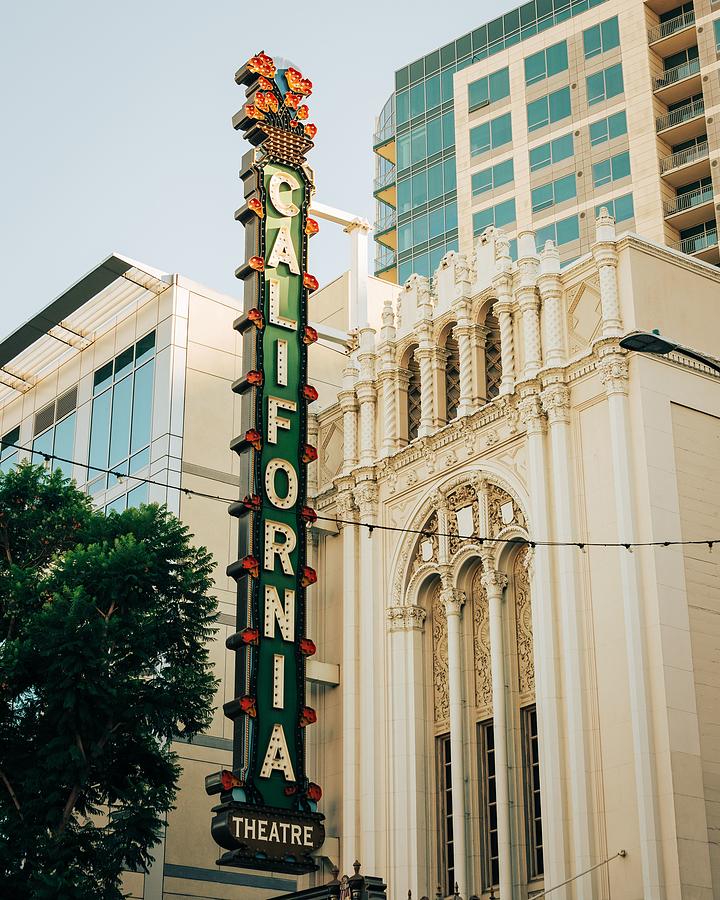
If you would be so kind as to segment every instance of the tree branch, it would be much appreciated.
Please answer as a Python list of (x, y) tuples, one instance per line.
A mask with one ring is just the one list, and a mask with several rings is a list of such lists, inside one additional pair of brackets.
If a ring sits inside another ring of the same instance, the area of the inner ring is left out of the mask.
[(5, 786), (22, 821), (24, 821), (24, 817), (17, 797), (7, 777), (4, 772), (0, 769), (0, 777), (5, 785)]

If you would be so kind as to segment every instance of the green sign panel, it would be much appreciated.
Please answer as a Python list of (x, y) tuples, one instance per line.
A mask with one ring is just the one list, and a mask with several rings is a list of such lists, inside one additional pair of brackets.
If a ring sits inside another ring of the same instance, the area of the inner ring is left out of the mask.
[(262, 53), (251, 59), (235, 76), (247, 89), (247, 103), (233, 122), (255, 146), (243, 159), (244, 204), (235, 216), (245, 225), (246, 258), (236, 273), (244, 283), (244, 312), (233, 326), (241, 334), (244, 374), (232, 387), (241, 398), (241, 430), (231, 445), (240, 459), (240, 500), (229, 508), (238, 521), (239, 557), (227, 570), (238, 583), (237, 630), (226, 642), (236, 654), (235, 696), (223, 709), (234, 724), (233, 768), (206, 779), (207, 793), (221, 795), (212, 823), (212, 836), (225, 851), (219, 863), (282, 872), (305, 873), (318, 868), (310, 855), (324, 842), (323, 816), (316, 811), (322, 789), (308, 779), (305, 769), (305, 729), (316, 721), (315, 711), (305, 705), (305, 662), (316, 648), (305, 632), (305, 592), (317, 579), (306, 559), (306, 529), (317, 517), (306, 501), (306, 465), (317, 457), (316, 449), (307, 444), (307, 407), (318, 395), (307, 382), (307, 352), (317, 336), (307, 323), (308, 296), (318, 285), (307, 271), (307, 243), (319, 226), (307, 216), (312, 185), (305, 161), (316, 127), (305, 122), (311, 83), (293, 68), (278, 72), (271, 58)]

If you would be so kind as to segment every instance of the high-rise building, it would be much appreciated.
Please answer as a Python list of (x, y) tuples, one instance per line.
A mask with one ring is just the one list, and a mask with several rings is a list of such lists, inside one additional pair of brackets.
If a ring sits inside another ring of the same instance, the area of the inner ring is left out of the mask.
[(474, 239), (490, 225), (501, 227), (511, 236), (511, 254), (516, 254), (515, 235), (532, 226), (539, 244), (550, 238), (557, 243), (564, 264), (587, 252), (593, 239), (594, 221), (601, 205), (608, 207), (620, 227), (711, 262), (719, 262), (716, 213), (720, 183), (716, 168), (720, 145), (716, 107), (720, 106), (717, 64), (720, 41), (720, 4), (706, 0), (691, 0), (680, 5), (673, 0), (533, 0), (395, 71), (395, 89), (379, 116), (373, 144), (376, 155), (376, 275), (403, 284), (410, 274), (431, 275), (448, 249), (469, 253)]

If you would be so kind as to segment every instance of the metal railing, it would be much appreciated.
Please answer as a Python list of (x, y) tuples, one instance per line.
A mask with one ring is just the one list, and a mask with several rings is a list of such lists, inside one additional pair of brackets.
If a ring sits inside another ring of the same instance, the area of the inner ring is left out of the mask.
[(375, 264), (375, 272), (383, 271), (395, 265), (395, 253), (390, 249), (378, 245), (376, 249)]
[(695, 14), (694, 10), (690, 10), (677, 17), (667, 21), (660, 23), (656, 26), (648, 30), (648, 39), (650, 44), (667, 37), (694, 24), (695, 22)]
[(672, 244), (673, 248), (687, 254), (693, 254), (714, 247), (718, 245), (718, 237), (717, 230), (713, 229), (694, 236), (683, 239)]
[(660, 160), (660, 170), (661, 174), (665, 174), (671, 170), (703, 158), (709, 156), (709, 152), (708, 143), (705, 141), (696, 145), (670, 155)]
[(385, 142), (394, 137), (395, 129), (394, 120), (391, 119), (378, 129), (373, 136), (373, 145), (377, 146)]
[(374, 190), (377, 191), (387, 187), (395, 182), (396, 178), (396, 169), (393, 165), (385, 172), (377, 176), (374, 180)]
[(374, 225), (374, 230), (376, 234), (387, 230), (394, 227), (396, 222), (396, 214), (394, 210), (391, 210), (376, 219)]
[(688, 103), (669, 112), (665, 115), (656, 118), (656, 131), (660, 132), (666, 129), (683, 123), (704, 114), (705, 110), (704, 98), (699, 98)]
[(653, 77), (653, 90), (656, 91), (669, 86), (695, 74), (699, 73), (700, 69), (700, 64), (699, 59), (692, 59), (680, 65), (665, 71), (661, 75)]
[(713, 190), (711, 184), (687, 193), (679, 195), (676, 197), (663, 203), (664, 211), (664, 216), (670, 216), (680, 212), (686, 211), (703, 204), (713, 199)]

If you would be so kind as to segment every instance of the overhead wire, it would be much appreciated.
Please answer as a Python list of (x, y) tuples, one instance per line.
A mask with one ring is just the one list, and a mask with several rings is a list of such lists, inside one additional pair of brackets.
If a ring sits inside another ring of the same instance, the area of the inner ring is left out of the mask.
[[(711, 551), (715, 543), (720, 543), (720, 537), (686, 540), (630, 541), (591, 541), (585, 540), (563, 541), (547, 541), (516, 537), (503, 538), (471, 534), (459, 536), (483, 546), (498, 544), (525, 544), (531, 548), (542, 547), (574, 547), (583, 551), (587, 548), (620, 548), (629, 551), (638, 548), (653, 547), (696, 546), (707, 545)], [(227, 504), (236, 503), (239, 497), (231, 498), (169, 483), (155, 479), (65, 458), (23, 445), (3, 441), (2, 449), (11, 448), (40, 456), (48, 463), (53, 460), (86, 469), (95, 473), (112, 475), (120, 480), (126, 479), (180, 492), (189, 498), (193, 496)], [(324, 516), (317, 513), (316, 520), (345, 526), (367, 528), (370, 535), (376, 530), (396, 533), (411, 534), (424, 537), (436, 537), (457, 538), (459, 534), (425, 529), (365, 522), (333, 516)], [(273, 510), (272, 506), (262, 505), (262, 509)]]

